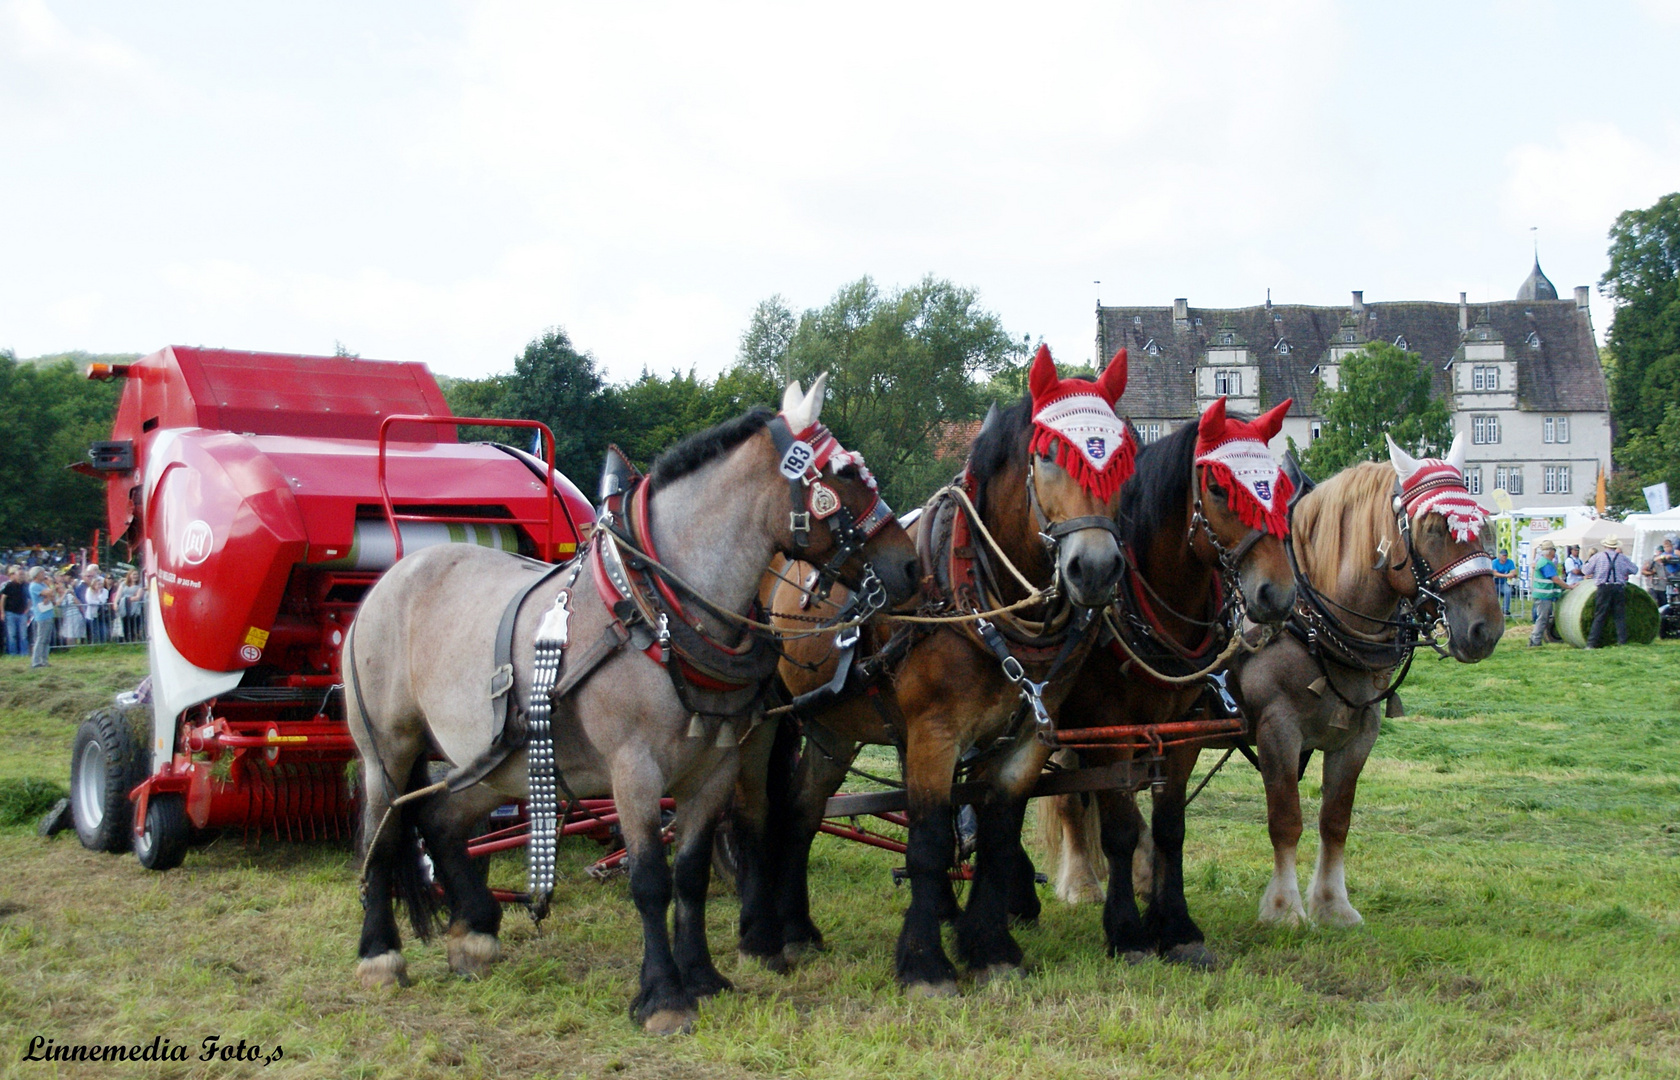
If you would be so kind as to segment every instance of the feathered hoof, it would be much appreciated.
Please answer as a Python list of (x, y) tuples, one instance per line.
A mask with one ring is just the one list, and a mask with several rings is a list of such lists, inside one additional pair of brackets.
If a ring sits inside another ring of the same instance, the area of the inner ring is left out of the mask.
[(1321, 927), (1344, 929), (1358, 926), (1364, 921), (1360, 913), (1344, 901), (1338, 903), (1327, 903), (1314, 906), (1310, 914), (1313, 922)]
[(815, 941), (788, 942), (784, 945), (781, 954), (782, 958), (789, 968), (796, 967), (817, 954), (827, 950), (821, 942)]
[(1124, 963), (1134, 966), (1142, 964), (1154, 959), (1154, 954), (1146, 950), (1134, 949), (1125, 951), (1119, 954), (1120, 958)]
[(389, 987), (400, 987), (410, 985), (406, 973), (406, 961), (400, 951), (392, 950), (380, 955), (363, 959), (357, 964), (356, 975), (359, 983), (365, 990), (376, 990)]
[(1214, 953), (1201, 942), (1190, 942), (1171, 947), (1162, 956), (1166, 962), (1202, 970), (1212, 970), (1217, 967), (1217, 960)]
[(738, 960), (744, 964), (756, 964), (773, 973), (784, 975), (790, 972), (793, 965), (786, 958), (786, 948), (774, 954), (762, 955), (748, 952), (744, 950), (738, 950)]
[(697, 1019), (697, 1011), (690, 1009), (660, 1009), (649, 1015), (643, 1023), (643, 1028), (646, 1033), (653, 1035), (664, 1036), (690, 1033)]
[(994, 963), (976, 973), (975, 982), (977, 986), (987, 986), (995, 984), (1011, 984), (1019, 982), (1026, 977), (1027, 971), (1024, 965), (1004, 963)]
[(953, 980), (942, 980), (937, 982), (915, 982), (907, 984), (904, 988), (905, 996), (912, 999), (943, 999), (957, 996), (960, 992), (957, 983)]
[(461, 977), (475, 980), (484, 977), (498, 960), (500, 952), (499, 940), (494, 935), (451, 927), (446, 938), (446, 949), (450, 970)]

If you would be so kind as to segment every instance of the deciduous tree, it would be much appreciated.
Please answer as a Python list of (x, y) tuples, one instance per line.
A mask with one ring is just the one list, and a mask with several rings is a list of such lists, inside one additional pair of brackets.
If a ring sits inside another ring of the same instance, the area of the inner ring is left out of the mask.
[(1320, 383), (1314, 403), (1323, 416), (1322, 434), (1300, 457), (1309, 474), (1321, 478), (1360, 461), (1388, 460), (1386, 434), (1412, 454), (1444, 456), (1453, 438), (1447, 402), (1432, 395), (1430, 373), (1420, 356), (1384, 342), (1368, 342), (1363, 349), (1341, 359), (1337, 387), (1331, 390)]

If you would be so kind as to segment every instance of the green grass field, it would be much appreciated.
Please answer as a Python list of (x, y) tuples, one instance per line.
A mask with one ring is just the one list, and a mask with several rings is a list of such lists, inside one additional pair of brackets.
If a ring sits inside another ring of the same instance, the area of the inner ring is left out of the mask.
[[(504, 922), (504, 962), (482, 983), (451, 978), (438, 945), (408, 947), (412, 988), (365, 993), (352, 980), (359, 911), (348, 849), (219, 840), (164, 876), (146, 872), (131, 858), (87, 853), (69, 833), (44, 841), (28, 826), (0, 828), (0, 1069), (6, 1076), (753, 1076), (946, 1078), (1009, 1077), (1680, 1077), (1680, 642), (1588, 654), (1559, 646), (1529, 651), (1515, 626), (1493, 658), (1473, 668), (1420, 657), (1404, 697), (1410, 716), (1388, 721), (1361, 788), (1349, 853), (1349, 896), (1367, 922), (1353, 931), (1261, 929), (1254, 913), (1271, 868), (1259, 778), (1236, 758), (1192, 807), (1187, 855), (1188, 900), (1224, 966), (1210, 973), (1107, 961), (1095, 906), (1067, 907), (1048, 896), (1040, 925), (1017, 934), (1036, 969), (1027, 979), (972, 989), (950, 1002), (907, 1002), (893, 985), (892, 947), (907, 894), (891, 883), (894, 856), (823, 837), (814, 854), (815, 911), (832, 949), (786, 978), (735, 961), (733, 895), (718, 894), (710, 912), (713, 945), (738, 990), (709, 1004), (694, 1035), (661, 1040), (639, 1034), (625, 1017), (639, 958), (639, 936), (622, 878), (600, 885), (580, 874), (595, 845), (573, 845), (554, 914), (539, 930), (517, 909)], [(59, 658), (42, 674), (9, 657), (0, 668), (0, 787), (28, 776), (65, 784), (76, 716), (132, 682), (145, 661), (129, 646)], [(279, 1062), (60, 1066), (20, 1060), (34, 1035), (71, 1043), (240, 1041), (285, 1048)], [(494, 874), (512, 884), (523, 877), (522, 860), (502, 856)], [(1316, 839), (1310, 823), (1301, 857), (1308, 872)], [(1316, 816), (1316, 763), (1303, 790)]]

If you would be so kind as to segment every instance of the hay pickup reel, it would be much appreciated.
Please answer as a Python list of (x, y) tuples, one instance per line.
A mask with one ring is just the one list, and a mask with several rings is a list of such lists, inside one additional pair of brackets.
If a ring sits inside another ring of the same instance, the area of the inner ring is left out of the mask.
[[(73, 748), (71, 810), (82, 843), (99, 851), (134, 849), (143, 865), (161, 871), (178, 865), (194, 839), (224, 829), (285, 840), (350, 836), (355, 805), (351, 779), (355, 749), (345, 722), (338, 663), (343, 636), (364, 593), (404, 552), (443, 543), (477, 543), (552, 562), (568, 559), (586, 538), (594, 520), (588, 502), (552, 464), (553, 436), (541, 423), (454, 418), (425, 365), (172, 347), (127, 365), (94, 365), (89, 378), (126, 378), (110, 441), (96, 443), (82, 469), (106, 481), (110, 534), (127, 542), (147, 572), (146, 612), (150, 676), (137, 692), (84, 720)], [(460, 423), (535, 428), (543, 437), (546, 459), (507, 445), (458, 442)]]

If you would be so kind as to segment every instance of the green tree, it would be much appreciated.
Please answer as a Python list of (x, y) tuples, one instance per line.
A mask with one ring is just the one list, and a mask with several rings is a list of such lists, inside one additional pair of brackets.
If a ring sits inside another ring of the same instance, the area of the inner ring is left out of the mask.
[[(825, 307), (806, 311), (799, 319), (782, 360), (783, 376), (809, 381), (826, 371), (829, 375), (829, 395), (822, 419), (846, 445), (862, 452), (882, 482), (885, 496), (896, 506), (913, 506), (947, 478), (951, 463), (935, 459), (940, 434), (954, 423), (981, 417), (990, 399), (985, 381), (1022, 359), (1022, 344), (1005, 332), (997, 316), (980, 308), (976, 292), (930, 276), (913, 286), (883, 295), (868, 276), (841, 287)], [(748, 363), (744, 354), (741, 367), (762, 375), (769, 375), (769, 363)], [(755, 323), (775, 326), (777, 317), (760, 318), (770, 301), (755, 314)], [(750, 329), (743, 340), (773, 340)]]
[(735, 370), (749, 372), (784, 387), (791, 378), (788, 366), (788, 355), (799, 323), (779, 293), (763, 301), (757, 306), (741, 339)]
[(133, 357), (94, 357), (87, 353), (19, 362), (10, 352), (0, 354), (0, 423), (9, 436), (0, 442), (0, 473), (10, 480), (0, 492), (0, 543), (85, 542), (95, 529), (105, 528), (105, 488), (100, 481), (69, 470), (69, 466), (86, 460), (91, 442), (108, 439), (122, 380), (89, 382), (77, 360), (100, 359), (126, 361)]
[[(508, 392), (509, 375), (497, 374), (480, 379), (465, 379), (440, 376), (438, 381), (451, 413), (456, 416), (499, 418), (501, 408)], [(530, 439), (521, 439), (513, 429), (478, 426), (465, 426), (458, 429), (458, 437), (463, 441), (477, 441), (492, 440), (525, 446), (529, 445)]]
[(600, 373), (592, 355), (576, 350), (564, 330), (555, 326), (530, 342), (518, 360), (491, 415), (543, 421), (553, 430), (556, 442), (554, 458), (556, 466), (584, 491), (591, 491), (617, 420), (618, 404)]
[(1446, 402), (1432, 396), (1430, 374), (1420, 356), (1384, 342), (1368, 342), (1362, 350), (1344, 357), (1339, 366), (1338, 387), (1331, 389), (1319, 384), (1314, 403), (1323, 416), (1322, 435), (1300, 456), (1304, 467), (1314, 477), (1324, 477), (1360, 461), (1381, 461), (1389, 459), (1385, 435), (1389, 435), (1410, 454), (1445, 455), (1452, 438), (1450, 415)]
[[(1599, 286), (1616, 307), (1609, 335), (1610, 362), (1606, 364), (1614, 439), (1613, 458), (1619, 472), (1629, 473), (1612, 482), (1618, 492), (1666, 479), (1672, 491), (1680, 490), (1680, 306), (1680, 194), (1666, 195), (1649, 208), (1623, 212), (1610, 229), (1609, 266)], [(1643, 499), (1626, 499), (1632, 505), (1642, 507)]]

